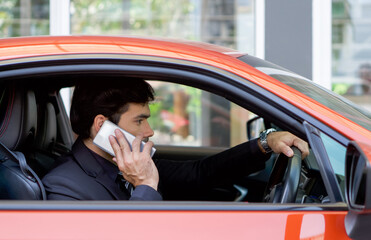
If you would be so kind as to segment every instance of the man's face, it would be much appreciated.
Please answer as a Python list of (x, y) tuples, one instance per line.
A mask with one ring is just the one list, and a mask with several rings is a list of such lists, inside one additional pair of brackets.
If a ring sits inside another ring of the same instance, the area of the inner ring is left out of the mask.
[(154, 133), (147, 120), (150, 116), (150, 111), (149, 107), (147, 103), (145, 104), (129, 103), (129, 107), (127, 111), (121, 115), (120, 120), (118, 124), (118, 126), (122, 128), (128, 132), (136, 136), (139, 134), (143, 134), (144, 141), (148, 141), (148, 138), (153, 136), (155, 134)]
[(371, 65), (367, 65), (365, 66), (361, 66), (360, 71), (360, 78), (365, 81), (366, 84), (371, 84)]

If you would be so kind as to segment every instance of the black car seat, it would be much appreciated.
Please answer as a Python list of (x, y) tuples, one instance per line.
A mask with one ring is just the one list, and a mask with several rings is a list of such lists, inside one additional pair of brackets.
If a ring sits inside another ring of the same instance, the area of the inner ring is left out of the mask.
[(55, 154), (55, 147), (57, 139), (57, 119), (55, 109), (52, 103), (49, 102), (45, 103), (40, 103), (38, 107), (38, 114), (39, 118), (37, 130), (36, 137), (34, 145), (34, 151), (29, 155), (28, 162), (30, 166), (37, 174), (41, 178), (50, 170), (59, 154)]
[(15, 85), (2, 85), (0, 92), (0, 199), (36, 200), (42, 200), (46, 199), (45, 191), (41, 181), (34, 171), (29, 167), (23, 154), (22, 150), (33, 144), (37, 126), (37, 112), (36, 100), (34, 92)]

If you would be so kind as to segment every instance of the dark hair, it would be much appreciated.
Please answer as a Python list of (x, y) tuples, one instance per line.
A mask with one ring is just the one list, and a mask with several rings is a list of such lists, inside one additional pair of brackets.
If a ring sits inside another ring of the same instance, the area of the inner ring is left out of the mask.
[(121, 115), (128, 110), (128, 103), (142, 103), (144, 104), (154, 100), (154, 90), (148, 83), (141, 79), (127, 78), (121, 78), (105, 79), (104, 77), (98, 78), (94, 77), (87, 80), (83, 80), (76, 84), (71, 105), (70, 118), (73, 131), (84, 139), (88, 138), (90, 135), (90, 129), (96, 116), (102, 114), (114, 123), (118, 123)]

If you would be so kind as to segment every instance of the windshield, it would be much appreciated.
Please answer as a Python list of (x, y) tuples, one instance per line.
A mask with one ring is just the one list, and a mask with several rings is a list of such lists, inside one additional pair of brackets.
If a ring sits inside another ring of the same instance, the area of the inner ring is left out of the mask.
[(244, 55), (238, 59), (254, 67), (260, 71), (274, 78), (304, 94), (322, 104), (346, 117), (365, 128), (371, 131), (371, 113), (341, 96), (336, 94), (305, 78), (279, 66), (249, 55)]

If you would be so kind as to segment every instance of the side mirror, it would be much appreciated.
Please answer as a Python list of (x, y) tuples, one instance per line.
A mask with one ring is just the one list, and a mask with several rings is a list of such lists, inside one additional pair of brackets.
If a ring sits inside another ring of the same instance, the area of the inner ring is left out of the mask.
[[(349, 211), (345, 219), (345, 225), (347, 233), (352, 239), (369, 239), (371, 234), (371, 170), (370, 161), (359, 146), (356, 143), (352, 142), (348, 146), (346, 156), (345, 174), (346, 180), (346, 196), (349, 207)], [(370, 157), (370, 152), (371, 146), (364, 144), (362, 148), (368, 150), (368, 157)]]
[(249, 140), (254, 138), (258, 138), (261, 131), (262, 132), (265, 128), (266, 130), (264, 121), (262, 117), (257, 116), (247, 121), (246, 126), (247, 132), (247, 136)]

